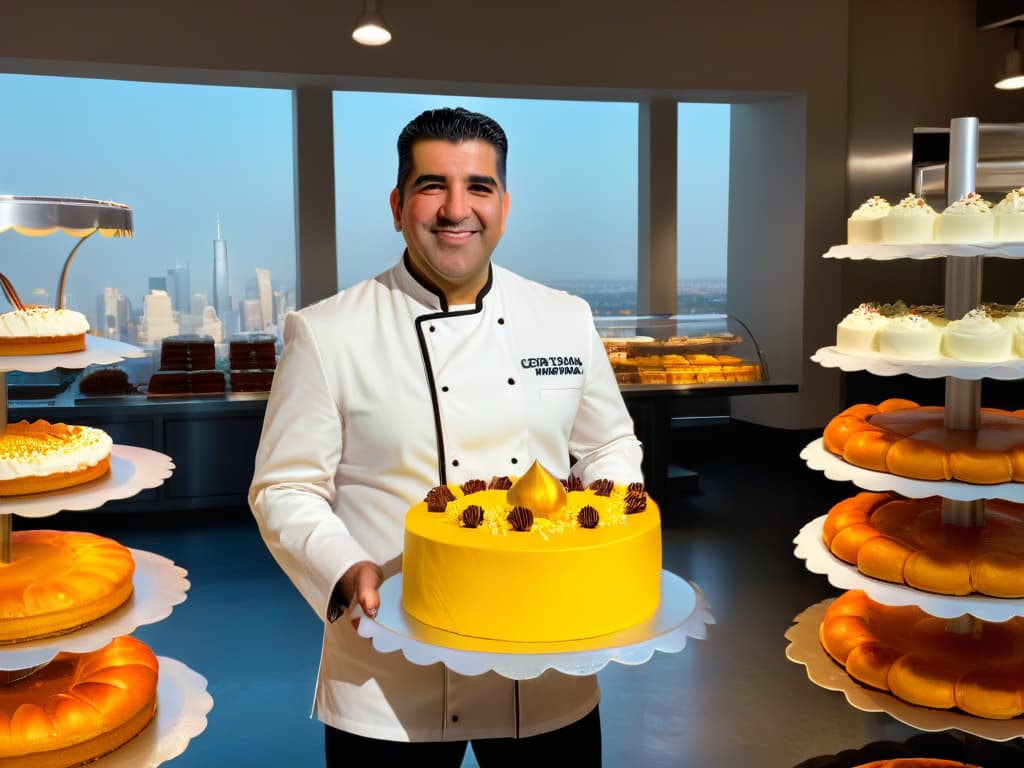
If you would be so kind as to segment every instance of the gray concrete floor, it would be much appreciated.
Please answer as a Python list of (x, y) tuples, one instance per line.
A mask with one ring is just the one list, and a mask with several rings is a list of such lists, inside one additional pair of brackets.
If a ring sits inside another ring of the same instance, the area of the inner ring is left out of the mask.
[[(735, 424), (675, 431), (675, 459), (701, 472), (701, 492), (663, 500), (665, 567), (699, 584), (718, 620), (705, 641), (690, 640), (681, 654), (659, 654), (638, 668), (612, 665), (600, 674), (605, 766), (634, 768), (691, 767), (844, 768), (883, 756), (925, 755), (985, 759), (984, 766), (1024, 765), (1019, 744), (995, 745), (952, 733), (925, 736), (883, 714), (863, 713), (849, 706), (842, 695), (815, 687), (800, 667), (786, 660), (784, 633), (803, 608), (838, 593), (794, 558), (792, 540), (803, 523), (824, 513), (832, 503), (856, 492), (851, 485), (831, 483), (805, 467), (796, 454), (814, 433), (793, 433)], [(308, 718), (319, 647), (319, 622), (269, 557), (245, 509), (173, 515), (67, 513), (42, 521), (15, 521), (15, 527), (77, 528), (113, 536), (127, 545), (165, 555), (189, 571), (190, 597), (166, 620), (135, 632), (160, 655), (176, 658), (206, 676), (215, 703), (207, 728), (172, 765), (176, 768), (321, 766), (322, 727)], [(477, 766), (471, 754), (464, 766)]]

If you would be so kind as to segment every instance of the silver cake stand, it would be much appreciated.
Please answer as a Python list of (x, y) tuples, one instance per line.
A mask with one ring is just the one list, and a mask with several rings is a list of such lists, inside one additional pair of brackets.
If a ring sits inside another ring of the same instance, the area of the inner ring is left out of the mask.
[(441, 663), (458, 674), (477, 675), (492, 671), (514, 680), (535, 678), (549, 669), (576, 676), (592, 675), (612, 662), (636, 666), (650, 660), (656, 650), (673, 654), (682, 651), (688, 638), (705, 639), (708, 625), (716, 623), (703, 594), (697, 586), (663, 569), (660, 582), (661, 602), (655, 614), (644, 622), (614, 633), (586, 639), (563, 642), (507, 642), (463, 637), (426, 625), (409, 616), (401, 607), (401, 573), (385, 580), (380, 590), (381, 607), (375, 619), (367, 618), (357, 606), (349, 618), (359, 618), (357, 634), (370, 639), (378, 652), (387, 653), (399, 651), (411, 662), (418, 665)]

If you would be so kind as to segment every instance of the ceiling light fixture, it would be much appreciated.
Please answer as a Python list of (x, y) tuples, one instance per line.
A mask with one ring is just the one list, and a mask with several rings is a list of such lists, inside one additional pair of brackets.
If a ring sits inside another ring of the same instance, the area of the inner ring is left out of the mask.
[(1013, 29), (1013, 47), (1007, 54), (1002, 78), (995, 83), (995, 88), (1003, 90), (1014, 90), (1024, 88), (1024, 68), (1022, 68), (1022, 55), (1018, 44), (1019, 38), (1019, 26), (1015, 25)]
[(380, 0), (364, 0), (363, 11), (357, 19), (352, 34), (353, 40), (360, 44), (370, 46), (379, 46), (388, 43), (392, 36), (386, 25), (380, 6)]

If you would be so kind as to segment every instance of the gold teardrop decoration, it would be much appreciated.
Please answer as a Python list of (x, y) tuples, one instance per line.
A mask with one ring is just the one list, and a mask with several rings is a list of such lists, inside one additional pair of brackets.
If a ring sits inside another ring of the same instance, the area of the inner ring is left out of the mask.
[(527, 507), (537, 516), (554, 520), (565, 507), (567, 499), (567, 494), (561, 482), (552, 475), (538, 462), (534, 461), (529, 470), (517, 480), (507, 492), (507, 500), (510, 505), (519, 505)]

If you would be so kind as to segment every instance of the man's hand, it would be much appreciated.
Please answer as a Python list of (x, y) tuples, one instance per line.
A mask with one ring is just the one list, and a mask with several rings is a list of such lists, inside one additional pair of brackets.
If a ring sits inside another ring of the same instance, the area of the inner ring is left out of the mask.
[(341, 578), (338, 584), (342, 599), (350, 606), (357, 603), (361, 606), (365, 614), (372, 618), (376, 617), (380, 605), (379, 590), (383, 580), (383, 575), (379, 565), (369, 561), (360, 561), (349, 568)]

